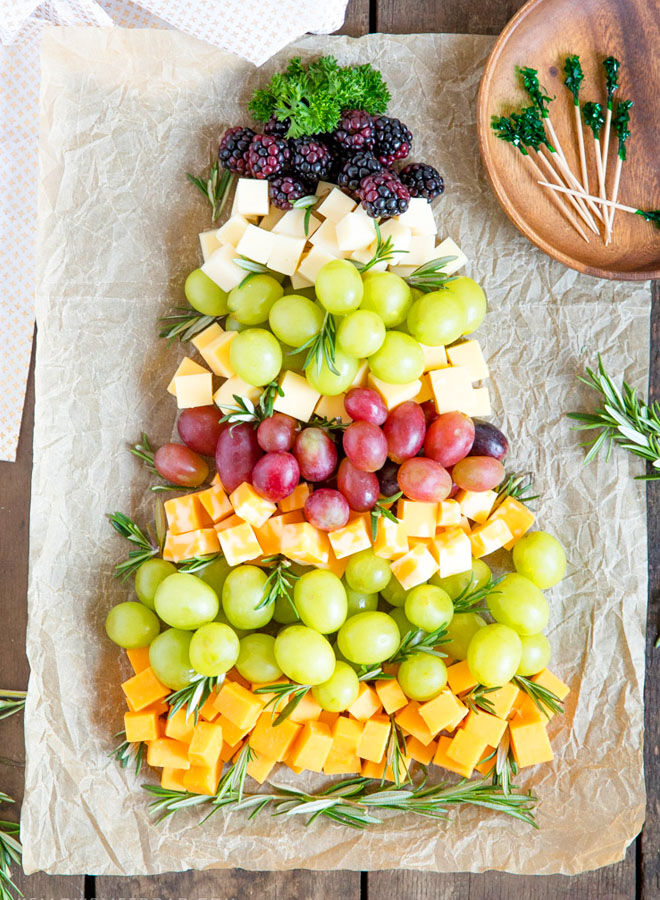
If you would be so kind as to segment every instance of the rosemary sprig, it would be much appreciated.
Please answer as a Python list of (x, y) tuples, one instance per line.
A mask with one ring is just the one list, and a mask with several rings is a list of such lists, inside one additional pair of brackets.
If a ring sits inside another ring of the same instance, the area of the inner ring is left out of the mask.
[(271, 272), (268, 267), (255, 261), (251, 260), (244, 256), (239, 256), (233, 260), (236, 265), (247, 272), (246, 276), (241, 281), (237, 287), (242, 287), (258, 274), (267, 274)]
[(324, 363), (333, 374), (340, 375), (335, 366), (335, 353), (336, 325), (333, 315), (326, 312), (320, 331), (304, 343), (290, 351), (290, 356), (308, 350), (303, 366), (305, 370), (313, 361), (319, 374)]
[(456, 255), (449, 255), (433, 259), (416, 268), (413, 272), (404, 279), (409, 286), (425, 293), (445, 288), (448, 283), (456, 279), (454, 275), (449, 276), (441, 271), (448, 263), (456, 259)]
[(194, 556), (179, 563), (177, 567), (179, 572), (189, 573), (193, 573), (201, 571), (207, 567), (211, 563), (218, 558), (221, 554), (219, 552), (198, 556)]
[(160, 483), (150, 486), (150, 491), (155, 492), (164, 492), (175, 491), (182, 492), (198, 490), (198, 487), (189, 487), (175, 484), (166, 479), (161, 476), (156, 467), (154, 462), (155, 452), (151, 445), (147, 435), (143, 431), (141, 441), (129, 446), (129, 452), (141, 460), (149, 471), (160, 479)]
[(292, 205), (295, 209), (303, 208), (305, 211), (303, 223), (305, 237), (309, 236), (309, 225), (312, 209), (318, 201), (319, 197), (315, 195), (306, 195), (295, 200)]
[(211, 222), (215, 222), (220, 216), (225, 205), (230, 188), (234, 180), (233, 174), (228, 170), (224, 169), (220, 172), (219, 160), (211, 149), (209, 175), (195, 176), (186, 172), (186, 176), (191, 183), (197, 187), (200, 192), (211, 205)]
[(474, 581), (473, 578), (453, 602), (454, 609), (454, 613), (463, 613), (471, 611), (492, 594), (498, 593), (495, 589), (502, 580), (503, 576), (494, 579), (491, 574), (486, 584), (478, 588), (473, 588)]
[(399, 663), (417, 653), (425, 653), (442, 658), (448, 655), (437, 648), (438, 645), (448, 642), (449, 638), (445, 637), (447, 633), (446, 627), (442, 626), (430, 632), (425, 632), (420, 629), (411, 630), (403, 637), (398, 649), (388, 661), (392, 663)]
[(510, 496), (522, 503), (528, 505), (541, 496), (531, 493), (534, 489), (534, 478), (531, 472), (525, 473), (514, 473), (506, 477), (496, 488), (498, 496), (494, 508), (497, 508), (503, 500)]
[(281, 598), (286, 600), (297, 617), (298, 612), (294, 602), (292, 590), (299, 576), (291, 570), (292, 565), (291, 561), (285, 557), (278, 555), (263, 558), (263, 564), (270, 566), (270, 572), (265, 583), (263, 597), (255, 609), (260, 609), (265, 607)]
[(186, 722), (192, 716), (196, 725), (200, 710), (212, 692), (224, 676), (205, 676), (194, 673), (189, 684), (183, 688), (167, 696), (166, 701), (169, 706), (168, 719), (173, 717), (181, 708), (186, 707), (185, 716)]
[(265, 705), (264, 710), (272, 705), (273, 726), (277, 726), (287, 719), (311, 689), (310, 685), (287, 683), (277, 683), (256, 688), (254, 692), (258, 694), (274, 694)]
[(365, 273), (381, 262), (391, 262), (394, 258), (396, 254), (406, 253), (409, 251), (399, 250), (395, 249), (393, 243), (391, 236), (388, 236), (384, 242), (378, 221), (374, 220), (374, 225), (376, 233), (376, 247), (373, 256), (365, 264), (354, 260), (350, 260), (361, 273)]
[(394, 675), (385, 673), (381, 666), (374, 666), (370, 667), (365, 665), (359, 667), (358, 677), (359, 681), (390, 680), (394, 679)]
[(214, 798), (214, 802), (220, 800), (227, 795), (235, 796), (239, 803), (243, 798), (245, 780), (247, 776), (247, 767), (252, 760), (258, 757), (247, 741), (241, 748), (235, 760), (224, 775), (219, 784), (218, 789)]
[(569, 412), (566, 416), (579, 423), (575, 428), (580, 431), (597, 431), (596, 436), (580, 445), (588, 449), (585, 458), (585, 464), (593, 459), (605, 447), (605, 459), (609, 461), (613, 446), (617, 445), (647, 461), (655, 471), (650, 474), (635, 476), (637, 480), (660, 480), (660, 406), (656, 401), (647, 406), (639, 397), (636, 390), (623, 379), (621, 391), (617, 388), (606, 370), (599, 353), (597, 372), (586, 367), (586, 377), (579, 376), (580, 381), (597, 391), (602, 400), (602, 406), (597, 407), (594, 413)]
[(123, 513), (116, 512), (107, 515), (111, 525), (117, 532), (133, 544), (136, 548), (129, 551), (128, 558), (124, 561), (115, 565), (115, 577), (125, 580), (136, 571), (142, 563), (158, 554), (160, 548), (152, 542), (150, 538), (136, 523)]
[[(18, 823), (0, 819), (0, 900), (13, 900), (24, 895), (13, 881), (11, 869), (14, 864), (20, 867), (22, 860), (22, 847), (20, 841), (20, 829)], [(0, 804), (13, 804), (14, 800), (5, 793), (0, 791)]]
[(500, 787), (506, 796), (514, 789), (513, 780), (518, 773), (518, 765), (513, 757), (510, 747), (509, 735), (507, 730), (504, 735), (500, 743), (494, 753), (495, 760), (494, 767), (492, 771), (492, 783), (496, 786)]
[(390, 496), (380, 498), (370, 512), (370, 520), (372, 541), (376, 540), (378, 524), (379, 518), (384, 517), (395, 523), (399, 521), (390, 508), (394, 502), (404, 495), (400, 491)]
[(486, 696), (490, 693), (499, 690), (499, 687), (492, 687), (488, 688), (480, 684), (474, 687), (466, 694), (461, 696), (461, 701), (474, 712), (484, 711), (491, 714), (495, 713), (494, 703)]
[(256, 404), (247, 397), (242, 397), (238, 395), (233, 395), (236, 405), (224, 407), (229, 411), (220, 419), (221, 423), (227, 422), (233, 426), (240, 423), (252, 423), (256, 426), (263, 420), (272, 416), (274, 412), (274, 403), (278, 397), (284, 397), (284, 391), (276, 380), (265, 386)]
[(131, 743), (126, 740), (126, 732), (123, 730), (116, 733), (115, 738), (125, 738), (118, 746), (108, 753), (108, 757), (116, 759), (122, 769), (127, 767), (133, 760), (134, 763), (136, 776), (140, 773), (144, 759), (146, 747), (145, 742)]
[(513, 680), (516, 684), (518, 688), (528, 695), (533, 701), (539, 710), (546, 718), (550, 718), (548, 710), (554, 713), (564, 713), (563, 704), (556, 694), (547, 688), (530, 680), (523, 676), (514, 676)]
[[(394, 715), (389, 716), (391, 725), (386, 754), (386, 764), (380, 784), (384, 784), (388, 767), (391, 766), (395, 787), (400, 787), (402, 783), (411, 783), (412, 779), (409, 767), (406, 762), (407, 748), (405, 735), (396, 721)], [(402, 771), (405, 773), (402, 782), (401, 775)]]
[(177, 339), (181, 341), (188, 341), (216, 321), (214, 316), (202, 315), (188, 307), (177, 307), (173, 313), (158, 319), (162, 326), (158, 336), (167, 339), (170, 345)]
[(338, 432), (342, 432), (347, 428), (350, 423), (348, 422), (343, 422), (340, 418), (336, 417), (332, 419), (314, 414), (311, 418), (309, 424), (315, 427), (320, 428), (330, 433), (334, 431)]
[(22, 691), (0, 690), (0, 720), (7, 718), (23, 710), (25, 706), (26, 698), (26, 692)]

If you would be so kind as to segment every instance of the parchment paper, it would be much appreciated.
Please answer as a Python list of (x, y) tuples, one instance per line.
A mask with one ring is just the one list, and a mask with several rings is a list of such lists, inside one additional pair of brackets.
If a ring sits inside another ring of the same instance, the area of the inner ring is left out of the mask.
[[(573, 873), (618, 861), (642, 825), (645, 800), (642, 755), (646, 551), (644, 487), (631, 478), (641, 468), (623, 452), (583, 468), (583, 452), (563, 413), (593, 403), (575, 377), (601, 350), (608, 367), (643, 387), (648, 357), (649, 287), (596, 281), (554, 263), (515, 232), (492, 197), (479, 162), (474, 125), (476, 90), (491, 38), (455, 35), (430, 35), (308, 38), (295, 47), (304, 56), (331, 51), (343, 62), (371, 61), (381, 68), (393, 91), (391, 110), (415, 131), (415, 159), (429, 160), (446, 177), (447, 191), (436, 207), (441, 230), (455, 238), (471, 259), (466, 271), (485, 286), (491, 312), (479, 333), (491, 362), (494, 417), (511, 439), (510, 468), (533, 471), (540, 491), (539, 525), (563, 539), (570, 559), (569, 576), (550, 593), (552, 668), (572, 686), (565, 713), (550, 724), (555, 761), (524, 772), (521, 781), (539, 794), (538, 831), (484, 810), (462, 808), (447, 824), (401, 815), (362, 833), (320, 820), (307, 830), (301, 821), (217, 815), (201, 828), (196, 813), (178, 815), (160, 827), (150, 823), (139, 778), (106, 757), (123, 720), (120, 681), (129, 675), (124, 661), (102, 633), (106, 611), (131, 591), (112, 578), (113, 563), (127, 551), (103, 517), (117, 508), (145, 521), (149, 510), (148, 479), (125, 449), (145, 429), (156, 444), (170, 436), (176, 410), (165, 388), (180, 353), (156, 338), (156, 319), (181, 301), (184, 275), (199, 262), (197, 232), (208, 226), (208, 210), (183, 175), (204, 168), (209, 146), (225, 126), (247, 120), (245, 100), (267, 74), (179, 33), (59, 28), (46, 34), (43, 51), (37, 367), (28, 642), (32, 670), (26, 715), (27, 769), (22, 824), (26, 871), (110, 874), (151, 873), (196, 867), (482, 870), (490, 868), (522, 873)], [(268, 72), (282, 66), (289, 52), (268, 63)]]

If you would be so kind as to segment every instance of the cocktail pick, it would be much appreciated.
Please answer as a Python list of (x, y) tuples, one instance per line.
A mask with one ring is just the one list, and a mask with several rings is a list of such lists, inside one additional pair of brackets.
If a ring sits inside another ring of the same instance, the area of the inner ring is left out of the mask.
[[(604, 201), (606, 198), (604, 173), (602, 163), (602, 151), (599, 136), (605, 120), (602, 111), (602, 104), (588, 100), (583, 106), (582, 112), (585, 124), (591, 129), (593, 136), (599, 191), (599, 198)], [(605, 223), (607, 226), (607, 218), (605, 217)]]
[(619, 86), (617, 79), (620, 63), (616, 58), (609, 56), (603, 61), (603, 65), (606, 75), (606, 83), (607, 99), (605, 121), (605, 128), (602, 151), (602, 166), (605, 180), (606, 182), (611, 127), (613, 108), (613, 97), (614, 93)]
[(580, 111), (579, 92), (584, 76), (578, 55), (571, 55), (565, 58), (564, 67), (564, 84), (571, 93), (573, 97), (575, 123), (577, 135), (582, 179), (582, 183), (585, 193), (589, 194), (589, 186), (582, 121)]
[[(614, 177), (613, 188), (610, 199), (616, 203), (618, 195), (622, 166), (626, 158), (626, 142), (631, 133), (629, 129), (630, 111), (634, 101), (626, 100), (617, 102), (616, 112), (613, 118), (613, 126), (618, 138), (617, 162)], [(616, 207), (612, 207), (607, 224), (606, 239), (604, 243), (608, 244), (610, 240)]]
[[(601, 204), (610, 209), (619, 210), (640, 216), (646, 221), (651, 222), (656, 227), (660, 229), (660, 209), (646, 210), (617, 202), (613, 200), (603, 200), (592, 196), (591, 199)], [(585, 198), (588, 196), (573, 189), (551, 183), (544, 180), (539, 180), (538, 184), (554, 192), (558, 192), (570, 196), (581, 196)]]

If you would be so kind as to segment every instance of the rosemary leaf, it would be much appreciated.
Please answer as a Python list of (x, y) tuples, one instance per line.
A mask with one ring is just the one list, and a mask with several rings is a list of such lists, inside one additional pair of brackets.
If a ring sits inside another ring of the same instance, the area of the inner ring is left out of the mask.
[(375, 541), (377, 536), (378, 521), (382, 516), (395, 523), (400, 521), (391, 511), (391, 506), (404, 494), (400, 491), (390, 496), (381, 498), (370, 512), (370, 521), (372, 541)]
[(210, 155), (210, 165), (208, 175), (196, 176), (186, 172), (186, 177), (201, 193), (211, 206), (211, 222), (215, 222), (220, 216), (226, 203), (229, 192), (234, 180), (234, 176), (229, 170), (223, 169), (221, 174), (219, 161), (211, 148)]
[(374, 225), (377, 237), (375, 253), (365, 264), (354, 260), (350, 260), (353, 264), (361, 273), (365, 273), (381, 262), (391, 262), (394, 258), (396, 254), (407, 253), (408, 251), (395, 249), (390, 235), (383, 242), (380, 226), (374, 218)]
[(496, 490), (498, 495), (493, 508), (496, 509), (506, 497), (510, 496), (518, 501), (527, 505), (539, 498), (540, 495), (530, 493), (534, 488), (534, 481), (532, 473), (515, 473), (508, 476), (497, 486)]
[(136, 571), (142, 563), (158, 554), (160, 547), (154, 545), (151, 540), (137, 524), (127, 516), (119, 511), (108, 515), (107, 516), (113, 528), (136, 547), (128, 553), (128, 558), (115, 566), (115, 577), (125, 580)]
[(431, 260), (416, 268), (410, 275), (406, 276), (404, 280), (412, 287), (424, 293), (444, 289), (449, 282), (455, 280), (456, 276), (449, 276), (441, 271), (448, 263), (456, 259), (455, 254)]
[(0, 720), (7, 718), (23, 710), (25, 706), (26, 698), (26, 691), (20, 691), (0, 690)]
[(277, 726), (287, 719), (310, 690), (312, 686), (284, 682), (267, 685), (257, 688), (254, 692), (258, 694), (274, 694), (265, 705), (264, 710), (272, 705), (273, 726)]
[(291, 570), (292, 562), (285, 557), (277, 555), (265, 558), (262, 563), (269, 565), (271, 569), (264, 586), (264, 594), (256, 609), (261, 609), (280, 599), (286, 600), (297, 618), (298, 612), (293, 597), (294, 582), (300, 577)]
[(496, 589), (497, 585), (501, 582), (503, 576), (495, 579), (491, 575), (486, 584), (478, 588), (473, 588), (474, 582), (473, 578), (453, 602), (454, 608), (454, 613), (464, 613), (473, 610), (480, 604), (490, 595), (498, 593)]
[(304, 369), (314, 363), (319, 374), (324, 363), (333, 374), (340, 375), (335, 366), (335, 353), (336, 325), (333, 315), (326, 312), (320, 331), (306, 342), (290, 351), (290, 355), (294, 355), (307, 349), (307, 354), (303, 364)]
[[(0, 900), (11, 900), (24, 896), (13, 880), (12, 875), (12, 869), (14, 865), (20, 867), (22, 862), (22, 847), (20, 841), (20, 829), (18, 823), (0, 819)], [(14, 800), (5, 793), (0, 791), (0, 804), (13, 804)]]
[(564, 710), (562, 701), (550, 690), (538, 684), (523, 676), (514, 676), (513, 680), (519, 689), (526, 693), (533, 701), (539, 710), (546, 718), (550, 718), (549, 711), (556, 713), (563, 713)]
[(146, 744), (143, 742), (131, 743), (126, 740), (126, 731), (116, 732), (115, 737), (124, 739), (118, 746), (108, 753), (108, 757), (116, 759), (122, 769), (125, 768), (133, 761), (135, 766), (135, 774), (138, 775), (141, 770), (145, 756)]
[(177, 307), (173, 313), (160, 318), (161, 328), (158, 336), (168, 339), (170, 345), (174, 340), (185, 341), (191, 340), (195, 335), (204, 330), (217, 320), (214, 316), (202, 315), (188, 307)]

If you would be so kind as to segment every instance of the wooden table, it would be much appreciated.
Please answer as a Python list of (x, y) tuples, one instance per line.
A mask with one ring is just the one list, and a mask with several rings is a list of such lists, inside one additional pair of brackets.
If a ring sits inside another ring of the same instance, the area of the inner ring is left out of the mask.
[[(522, 877), (498, 873), (446, 875), (400, 871), (371, 873), (294, 871), (281, 873), (259, 873), (234, 870), (200, 873), (196, 872), (141, 878), (20, 876), (17, 880), (26, 897), (40, 900), (146, 898), (198, 900), (225, 900), (257, 897), (261, 900), (310, 900), (318, 898), (337, 900), (389, 900), (393, 898), (449, 900), (492, 900), (496, 898), (613, 900), (642, 897), (646, 900), (660, 897), (660, 798), (657, 760), (660, 730), (659, 702), (660, 651), (652, 652), (660, 618), (657, 589), (660, 579), (660, 495), (655, 484), (648, 488), (649, 580), (649, 603), (646, 705), (647, 822), (643, 832), (619, 864), (577, 877)], [(5, 635), (0, 661), (0, 686), (7, 689), (24, 689), (29, 671), (24, 653), (28, 556), (28, 530), (32, 455), (31, 448), (34, 402), (34, 380), (31, 372), (17, 462), (0, 464), (0, 546), (1, 600)], [(439, 32), (497, 34), (521, 4), (523, 0), (406, 0), (350, 0), (343, 33), (356, 36), (375, 31), (398, 33)], [(21, 720), (19, 716), (0, 723), (0, 787), (20, 802), (23, 786), (24, 751)], [(658, 396), (660, 389), (660, 282), (653, 289), (650, 397)]]

